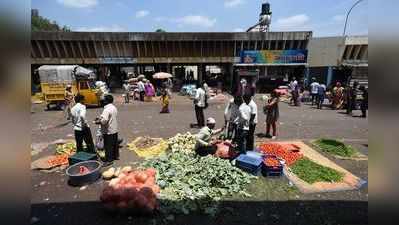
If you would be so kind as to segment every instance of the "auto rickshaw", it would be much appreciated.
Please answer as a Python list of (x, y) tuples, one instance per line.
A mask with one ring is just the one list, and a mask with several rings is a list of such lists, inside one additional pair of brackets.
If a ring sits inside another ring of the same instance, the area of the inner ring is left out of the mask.
[(104, 93), (100, 89), (96, 87), (95, 82), (95, 76), (94, 72), (83, 67), (75, 65), (45, 65), (38, 68), (40, 78), (40, 82), (43, 96), (49, 110), (52, 106), (61, 107), (65, 104), (65, 91), (67, 85), (71, 85), (73, 94), (75, 95), (79, 93), (84, 96), (84, 104), (92, 106), (101, 106)]

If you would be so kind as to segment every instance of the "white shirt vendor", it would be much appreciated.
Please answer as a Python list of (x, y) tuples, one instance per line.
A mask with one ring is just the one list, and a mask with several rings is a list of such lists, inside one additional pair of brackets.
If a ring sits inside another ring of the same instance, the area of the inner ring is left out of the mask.
[(195, 97), (196, 105), (199, 107), (205, 107), (205, 97), (206, 93), (205, 93), (204, 89), (202, 89), (201, 87), (197, 89)]
[(144, 92), (145, 91), (145, 87), (143, 82), (141, 81), (139, 81), (138, 84), (138, 88), (139, 92)]
[(116, 107), (112, 104), (106, 104), (108, 105), (104, 106), (104, 110), (100, 117), (101, 123), (101, 129), (103, 134), (107, 134), (109, 135), (113, 134), (118, 133), (118, 129), (117, 116), (118, 112)]
[(245, 103), (243, 103), (239, 108), (240, 115), (239, 122), (239, 128), (245, 130), (249, 131), (249, 126), (251, 115), (251, 111), (252, 111), (250, 106)]
[(310, 86), (311, 88), (311, 93), (314, 94), (318, 94), (318, 90), (319, 84), (318, 82), (313, 82), (313, 84), (312, 82)]
[(253, 119), (252, 124), (257, 124), (258, 120), (258, 112), (256, 103), (252, 100), (250, 100), (252, 101), (248, 104), (251, 109), (251, 115), (254, 115), (254, 121)]
[(71, 110), (72, 119), (72, 123), (74, 126), (74, 130), (81, 131), (82, 131), (83, 125), (87, 126), (88, 128), (88, 124), (86, 120), (86, 106), (80, 103), (77, 103)]

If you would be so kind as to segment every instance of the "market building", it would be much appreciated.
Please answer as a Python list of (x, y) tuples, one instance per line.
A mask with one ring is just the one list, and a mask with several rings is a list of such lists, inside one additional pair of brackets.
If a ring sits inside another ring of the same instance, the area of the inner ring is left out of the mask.
[(344, 37), (340, 36), (338, 37), (328, 37), (312, 38), (309, 42), (309, 48), (308, 67), (306, 71), (306, 77), (308, 81), (313, 77), (314, 77), (320, 82), (327, 84), (327, 86), (335, 84), (336, 80), (344, 84), (350, 84), (357, 80), (360, 84), (368, 86), (368, 36), (348, 36)]
[[(301, 31), (299, 32), (244, 32), (234, 33), (228, 32), (222, 33), (218, 32), (212, 33), (159, 33), (155, 32), (147, 33), (137, 33), (125, 32), (121, 33), (103, 32), (32, 32), (31, 39), (31, 61), (33, 77), (35, 69), (42, 65), (80, 65), (95, 70), (99, 80), (105, 80), (113, 87), (120, 87), (128, 72), (148, 75), (160, 71), (168, 72), (174, 74), (176, 83), (183, 83), (187, 78), (188, 74), (192, 73), (194, 78), (199, 81), (205, 80), (211, 84), (216, 83), (214, 79), (222, 82), (225, 90), (232, 91), (242, 77), (252, 80), (258, 80), (258, 91), (266, 91), (268, 86), (276, 86), (294, 76), (304, 78), (307, 62), (308, 43), (312, 37), (312, 31)], [(215, 79), (212, 71), (218, 74)], [(190, 67), (189, 71), (184, 67)], [(221, 69), (214, 69), (215, 66)]]

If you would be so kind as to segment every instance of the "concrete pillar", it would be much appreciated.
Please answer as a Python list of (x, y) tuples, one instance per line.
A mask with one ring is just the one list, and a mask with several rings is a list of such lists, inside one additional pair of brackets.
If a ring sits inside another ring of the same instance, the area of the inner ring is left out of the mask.
[(171, 66), (168, 62), (167, 67), (167, 73), (172, 74), (171, 67)]
[(204, 71), (203, 64), (199, 64), (200, 65), (197, 65), (198, 77), (198, 81), (200, 84), (203, 80), (203, 75)]
[(305, 87), (307, 87), (310, 83), (310, 78), (311, 80), (310, 75), (310, 69), (311, 68), (307, 67), (305, 69), (305, 80), (306, 78)]
[(327, 87), (331, 84), (333, 76), (333, 67), (329, 66), (328, 69), (327, 77), (327, 81), (326, 85)]
[(227, 74), (225, 75), (230, 76), (230, 93), (234, 94), (233, 93), (234, 83), (234, 68), (233, 64), (228, 64), (228, 72), (224, 74)]

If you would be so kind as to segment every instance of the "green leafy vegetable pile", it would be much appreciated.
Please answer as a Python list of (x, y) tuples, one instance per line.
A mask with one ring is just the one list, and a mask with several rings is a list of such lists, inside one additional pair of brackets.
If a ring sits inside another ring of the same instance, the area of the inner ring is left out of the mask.
[(228, 196), (236, 193), (248, 196), (251, 196), (244, 191), (244, 187), (257, 177), (255, 177), (235, 167), (228, 161), (211, 156), (203, 157), (189, 155), (182, 152), (176, 152), (174, 153), (164, 154), (157, 158), (144, 162), (143, 167), (151, 167), (157, 169), (157, 182), (161, 189), (161, 209), (170, 212), (187, 214), (191, 211), (201, 211), (210, 214), (215, 214), (217, 207), (217, 202), (221, 200), (223, 196)]
[(316, 163), (312, 161), (307, 158), (302, 158), (293, 164), (290, 168), (292, 171), (294, 173), (301, 179), (307, 182), (308, 183), (312, 184), (316, 182), (338, 182), (342, 181), (344, 174), (328, 167), (323, 166)]
[(351, 157), (356, 154), (357, 151), (350, 146), (346, 145), (343, 143), (339, 141), (331, 139), (319, 139), (314, 142), (314, 144), (324, 152), (335, 155), (343, 157)]

